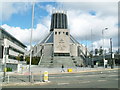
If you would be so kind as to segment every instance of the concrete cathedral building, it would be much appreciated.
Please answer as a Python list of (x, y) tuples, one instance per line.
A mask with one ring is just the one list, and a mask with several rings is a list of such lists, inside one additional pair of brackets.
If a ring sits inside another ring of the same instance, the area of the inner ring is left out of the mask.
[(67, 16), (66, 12), (62, 11), (55, 11), (52, 13), (51, 24), (49, 36), (48, 34), (47, 37), (41, 42), (33, 47), (33, 57), (40, 57), (40, 60), (38, 64), (41, 67), (61, 67), (62, 63), (64, 66), (64, 67), (68, 68), (72, 67), (76, 67), (80, 65), (84, 65), (86, 61), (86, 60), (85, 56), (86, 57), (88, 50), (87, 52), (87, 48), (75, 40), (72, 36), (71, 34), (70, 36), (70, 30), (68, 28)]

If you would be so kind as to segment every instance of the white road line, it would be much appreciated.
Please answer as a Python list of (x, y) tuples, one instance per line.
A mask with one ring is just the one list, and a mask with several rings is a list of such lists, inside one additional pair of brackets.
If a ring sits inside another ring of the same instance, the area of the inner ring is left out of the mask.
[(79, 77), (84, 77), (82, 76), (63, 76), (61, 77), (49, 77), (52, 78), (68, 78)]
[(96, 75), (87, 75), (87, 77), (90, 76), (98, 76)]
[(119, 79), (114, 79), (117, 80)]
[(84, 77), (82, 76), (73, 76), (76, 77)]
[(115, 76), (119, 76), (117, 75), (109, 75), (109, 77)]
[(86, 77), (90, 76), (88, 77), (96, 76), (98, 75), (86, 75), (84, 76), (67, 76), (55, 77), (49, 77), (52, 78), (72, 78), (76, 77), (74, 78), (80, 77), (84, 77), (88, 76)]
[(91, 81), (84, 81), (82, 82), (78, 82), (81, 83), (89, 83)]
[(98, 80), (100, 82), (105, 81), (107, 80)]
[(70, 83), (68, 83), (58, 83), (58, 85), (66, 85)]

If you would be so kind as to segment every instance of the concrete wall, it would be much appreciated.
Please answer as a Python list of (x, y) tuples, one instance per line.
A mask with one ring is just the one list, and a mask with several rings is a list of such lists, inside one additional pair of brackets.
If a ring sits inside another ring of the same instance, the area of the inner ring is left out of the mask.
[(33, 47), (33, 56), (41, 56), (42, 52), (41, 53), (42, 45), (38, 44), (37, 45)]
[(79, 45), (75, 44), (70, 44), (70, 50), (71, 56), (78, 56), (78, 52), (77, 47)]
[[(82, 55), (82, 52), (84, 53), (84, 55), (86, 55), (89, 56), (89, 51), (87, 50), (87, 48), (86, 48), (87, 47), (81, 44), (78, 45), (79, 55)], [(82, 51), (82, 52), (81, 52)]]
[[(70, 38), (70, 34), (68, 30), (66, 29), (55, 29), (54, 32), (54, 53), (70, 53), (70, 48), (69, 44)], [(68, 33), (68, 35), (65, 34)]]
[(45, 44), (43, 51), (44, 56), (52, 56), (53, 52), (53, 44)]

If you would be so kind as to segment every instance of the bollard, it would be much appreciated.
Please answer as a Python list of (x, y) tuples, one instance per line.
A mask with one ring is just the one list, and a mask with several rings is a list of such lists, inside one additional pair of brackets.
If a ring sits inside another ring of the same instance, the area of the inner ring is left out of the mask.
[(68, 72), (72, 72), (72, 69), (70, 68), (69, 67)]
[(40, 70), (40, 82), (42, 82), (42, 72)]
[(9, 74), (8, 76), (8, 84), (9, 82)]
[(45, 71), (44, 74), (44, 82), (47, 82), (48, 80), (48, 71)]
[(21, 73), (23, 73), (24, 66), (23, 68), (22, 66), (22, 70)]
[(31, 74), (32, 82), (34, 82), (34, 77), (32, 71)]

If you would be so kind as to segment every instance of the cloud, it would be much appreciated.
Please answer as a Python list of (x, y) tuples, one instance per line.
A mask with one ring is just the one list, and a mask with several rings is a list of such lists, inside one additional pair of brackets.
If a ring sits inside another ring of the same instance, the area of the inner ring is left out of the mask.
[(13, 14), (19, 14), (17, 13), (22, 14), (23, 14), (32, 7), (31, 6), (32, 3), (26, 2), (22, 3), (24, 2), (1, 2), (0, 4), (1, 8), (0, 13), (2, 18), (0, 18), (0, 20), (5, 21), (10, 19)]
[[(3, 27), (3, 28), (13, 36), (26, 45), (29, 45), (30, 43), (30, 41), (31, 29), (22, 29), (19, 27), (12, 27), (8, 25), (5, 24), (1, 26)], [(48, 29), (46, 28), (47, 27), (41, 24), (37, 24), (37, 26), (33, 31), (33, 32), (32, 36), (33, 34), (32, 38), (33, 36), (32, 43), (35, 44), (39, 42), (40, 41), (44, 39), (42, 38), (46, 38), (45, 37), (48, 33)]]
[[(118, 47), (118, 25), (117, 27), (118, 21), (118, 9), (117, 11), (118, 6), (116, 2), (112, 3), (106, 2), (100, 3), (96, 2), (90, 3), (86, 2), (74, 3), (67, 2), (69, 3), (61, 3), (65, 6), (63, 6), (67, 11), (68, 16), (70, 33), (79, 41), (85, 41), (87, 37), (87, 39), (90, 43), (91, 41), (91, 35), (92, 37), (92, 41), (94, 45), (94, 48), (99, 48), (99, 47), (104, 45), (102, 43), (103, 39), (102, 30), (107, 27), (108, 29), (109, 30), (104, 30), (105, 46), (105, 48), (109, 48), (109, 39), (112, 38), (113, 38), (113, 46), (114, 48)], [(89, 12), (94, 11), (94, 15)], [(91, 45), (88, 47), (91, 48)], [(92, 34), (91, 32), (92, 29)]]
[[(113, 47), (116, 48), (117, 48), (118, 40), (118, 30), (117, 26), (118, 22), (118, 11), (117, 9), (118, 7), (116, 2), (112, 3), (106, 2), (99, 2), (101, 3), (95, 2), (78, 2), (76, 3), (72, 2), (62, 3), (64, 2), (56, 4), (58, 5), (57, 9), (59, 7), (63, 7), (63, 10), (67, 10), (68, 20), (68, 25), (71, 35), (72, 35), (79, 41), (85, 41), (87, 37), (88, 42), (91, 42), (91, 35), (92, 37), (92, 41), (93, 41), (94, 48), (98, 48), (103, 45), (102, 42), (103, 41), (102, 34), (102, 30), (107, 27), (109, 29), (105, 31), (104, 30), (105, 44), (105, 48), (109, 48), (109, 39), (112, 38), (113, 38)], [(48, 13), (48, 15), (43, 17), (42, 20), (33, 31), (33, 42), (35, 43), (43, 39), (49, 32), (51, 17), (52, 9), (54, 9), (55, 8), (52, 4), (51, 6), (48, 2), (48, 5), (46, 5), (45, 9)], [(29, 44), (30, 34), (30, 29), (22, 29), (19, 27), (12, 27), (8, 25), (3, 25), (3, 29), (4, 28), (18, 39), (26, 44)], [(12, 12), (10, 10), (9, 14), (18, 13), (14, 8)], [(23, 12), (23, 11), (19, 10), (22, 8), (19, 8), (18, 11)], [(91, 34), (91, 29), (92, 31), (92, 35)], [(89, 48), (91, 48), (90, 46)]]

